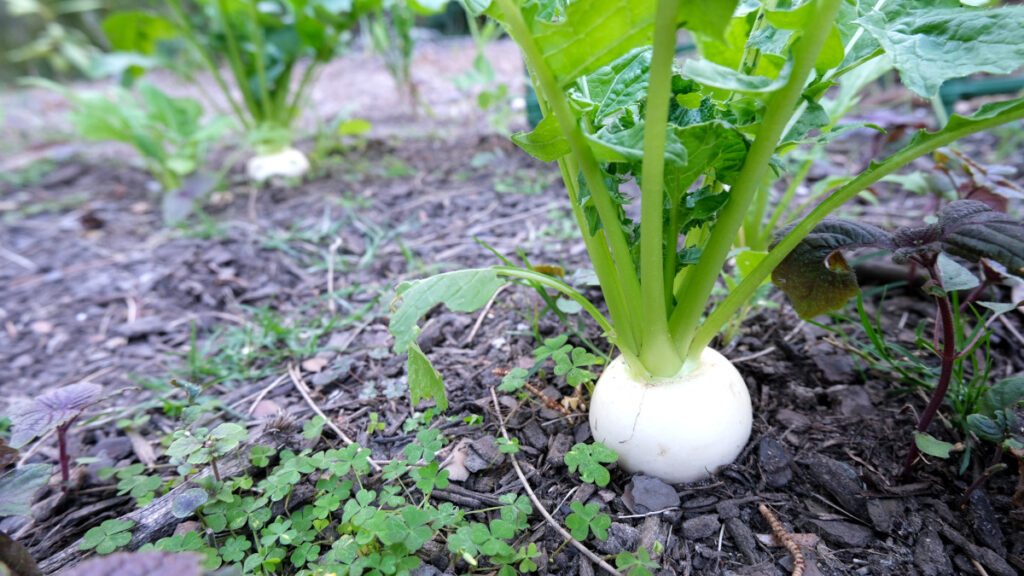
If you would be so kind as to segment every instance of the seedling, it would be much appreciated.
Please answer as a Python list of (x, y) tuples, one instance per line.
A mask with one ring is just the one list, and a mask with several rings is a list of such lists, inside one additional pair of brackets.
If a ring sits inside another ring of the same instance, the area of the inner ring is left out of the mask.
[(564, 457), (564, 461), (570, 472), (575, 472), (579, 470), (580, 477), (584, 482), (593, 483), (600, 487), (606, 486), (610, 481), (610, 473), (604, 465), (616, 462), (618, 458), (617, 453), (600, 443), (585, 444), (577, 443)]
[[(954, 116), (938, 132), (919, 132), (906, 147), (840, 184), (766, 254), (758, 255), (739, 283), (704, 317), (711, 297), (756, 197), (779, 176), (772, 169), (776, 157), (790, 148), (838, 135), (835, 120), (820, 102), (832, 85), (863, 87), (854, 73), (869, 65), (898, 69), (904, 86), (927, 99), (934, 96), (943, 80), (984, 70), (1007, 73), (1024, 63), (1024, 52), (1011, 48), (994, 59), (987, 45), (1000, 34), (994, 28), (969, 24), (996, 18), (1006, 22), (1024, 22), (1024, 13), (1011, 7), (972, 9), (955, 0), (899, 2), (857, 7), (840, 0), (818, 0), (799, 3), (681, 3), (670, 0), (626, 2), (607, 0), (563, 5), (495, 0), (471, 5), (500, 22), (522, 49), (545, 116), (532, 133), (515, 135), (514, 141), (540, 160), (558, 161), (574, 214), (604, 296), (608, 318), (564, 281), (533, 270), (508, 266), (460, 271), (400, 285), (392, 324), (396, 352), (408, 351), (411, 399), (434, 398), (442, 408), (443, 384), (415, 343), (417, 320), (441, 302), (456, 311), (471, 311), (486, 305), (507, 277), (563, 293), (592, 315), (621, 354), (605, 368), (590, 401), (590, 425), (594, 438), (618, 452), (620, 466), (676, 482), (702, 479), (739, 455), (750, 434), (752, 412), (746, 385), (734, 366), (707, 346), (753, 295), (774, 268), (823, 218), (873, 183), (921, 156), (964, 136), (1024, 117), (1024, 99), (986, 105), (969, 118)], [(688, 60), (681, 72), (675, 70), (674, 51), (679, 26), (690, 30), (704, 58)], [(628, 181), (639, 183), (640, 220), (627, 218)], [(952, 53), (942, 48), (954, 42), (963, 49)]]
[(110, 554), (118, 548), (127, 545), (131, 540), (130, 529), (134, 526), (135, 522), (131, 520), (125, 520), (111, 519), (89, 529), (85, 534), (80, 545), (81, 550), (95, 549), (96, 553), (102, 555)]
[(635, 555), (627, 551), (623, 551), (618, 554), (615, 559), (615, 564), (617, 568), (630, 576), (653, 576), (652, 570), (656, 570), (659, 566), (658, 563), (652, 560), (650, 554), (645, 547), (640, 547)]
[(36, 437), (42, 436), (52, 431), (56, 432), (59, 451), (59, 461), (63, 484), (62, 489), (66, 492), (70, 477), (70, 458), (67, 452), (67, 432), (78, 417), (85, 409), (92, 405), (102, 391), (102, 386), (85, 382), (47, 391), (34, 399), (17, 405), (12, 409), (10, 414), (13, 430), (11, 441), (11, 447), (20, 448)]
[[(788, 295), (801, 317), (808, 318), (841, 307), (859, 291), (855, 275), (840, 250), (865, 247), (880, 248), (892, 251), (894, 260), (901, 263), (913, 263), (923, 268), (932, 280), (925, 287), (935, 301), (937, 309), (935, 342), (941, 341), (941, 370), (929, 403), (920, 416), (917, 428), (919, 434), (925, 433), (945, 397), (953, 375), (954, 364), (958, 356), (971, 351), (975, 343), (969, 343), (964, 351), (958, 351), (951, 293), (958, 290), (974, 290), (980, 283), (975, 276), (947, 255), (954, 255), (976, 263), (985, 258), (1003, 265), (1009, 273), (1024, 277), (1024, 223), (1008, 215), (991, 210), (986, 204), (971, 200), (960, 200), (951, 203), (941, 210), (935, 223), (915, 228), (902, 228), (891, 234), (873, 225), (842, 219), (828, 219), (817, 225), (774, 271), (773, 280)], [(904, 475), (910, 475), (920, 449), (920, 440), (911, 445), (903, 469)], [(988, 435), (1004, 438), (1000, 426)], [(989, 407), (987, 417), (1006, 406)], [(1019, 397), (1006, 400), (1014, 404)]]
[(575, 540), (584, 541), (591, 532), (602, 541), (608, 538), (607, 530), (612, 522), (609, 516), (599, 512), (600, 505), (596, 503), (584, 504), (580, 502), (572, 502), (569, 507), (574, 511), (567, 516), (565, 522)]
[(172, 441), (166, 452), (171, 459), (171, 463), (177, 465), (179, 473), (184, 475), (192, 472), (192, 465), (201, 464), (210, 464), (215, 480), (219, 482), (222, 480), (216, 465), (218, 459), (232, 451), (248, 438), (248, 433), (243, 426), (233, 423), (222, 423), (211, 431), (205, 428), (199, 428), (193, 432), (186, 430), (178, 430), (172, 436)]

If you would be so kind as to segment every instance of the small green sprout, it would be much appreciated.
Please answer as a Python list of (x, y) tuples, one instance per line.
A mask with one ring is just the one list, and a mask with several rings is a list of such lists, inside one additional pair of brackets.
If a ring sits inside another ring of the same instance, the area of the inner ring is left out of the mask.
[(608, 515), (599, 513), (600, 505), (596, 503), (584, 504), (580, 502), (572, 502), (569, 507), (574, 511), (567, 516), (565, 521), (574, 539), (584, 541), (591, 532), (602, 541), (608, 538), (607, 530), (611, 524), (611, 520)]
[(129, 530), (135, 525), (135, 521), (129, 520), (110, 519), (88, 530), (83, 537), (82, 542), (79, 548), (83, 550), (95, 549), (96, 553), (103, 555), (110, 554), (118, 548), (127, 545), (131, 540), (131, 534)]
[(570, 472), (574, 472), (578, 470), (581, 478), (585, 482), (592, 483), (602, 487), (607, 485), (610, 481), (610, 474), (603, 464), (616, 462), (619, 457), (616, 453), (602, 444), (596, 442), (592, 444), (577, 443), (564, 457), (564, 461)]

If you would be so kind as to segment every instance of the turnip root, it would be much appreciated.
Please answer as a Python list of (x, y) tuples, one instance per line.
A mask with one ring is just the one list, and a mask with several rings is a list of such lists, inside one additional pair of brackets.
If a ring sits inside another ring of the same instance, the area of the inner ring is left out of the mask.
[(288, 147), (273, 153), (256, 155), (247, 162), (247, 174), (252, 181), (261, 182), (273, 177), (300, 177), (308, 171), (310, 164), (305, 154), (294, 148)]
[(619, 465), (630, 472), (641, 472), (674, 483), (702, 480), (737, 457), (749, 438), (752, 425), (752, 407), (746, 385), (736, 369), (721, 353), (705, 347), (696, 366), (675, 377), (648, 382), (637, 380), (622, 356), (610, 363), (596, 384), (590, 407), (589, 419), (593, 438), (619, 453)]

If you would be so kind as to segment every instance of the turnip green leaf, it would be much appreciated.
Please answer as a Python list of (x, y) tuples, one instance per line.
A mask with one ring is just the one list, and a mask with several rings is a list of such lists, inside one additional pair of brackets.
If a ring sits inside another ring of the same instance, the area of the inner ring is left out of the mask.
[(955, 449), (955, 445), (951, 443), (939, 440), (928, 434), (915, 431), (914, 436), (916, 445), (923, 453), (943, 459), (949, 458), (951, 452)]
[(422, 400), (434, 400), (439, 410), (446, 410), (448, 405), (443, 382), (441, 376), (416, 344), (412, 344), (408, 349), (408, 355), (407, 370), (411, 403), (414, 407)]
[(0, 517), (13, 516), (27, 516), (31, 514), (31, 506), (35, 493), (48, 482), (53, 467), (48, 464), (27, 464), (0, 476)]
[(989, 9), (963, 7), (958, 0), (903, 0), (886, 3), (882, 9), (867, 13), (858, 21), (883, 47), (900, 73), (903, 84), (926, 99), (935, 96), (943, 82), (949, 79), (963, 77), (982, 72), (1004, 74), (1016, 71), (1024, 57), (1024, 44), (1019, 41), (1024, 25), (1024, 6), (1005, 6)]

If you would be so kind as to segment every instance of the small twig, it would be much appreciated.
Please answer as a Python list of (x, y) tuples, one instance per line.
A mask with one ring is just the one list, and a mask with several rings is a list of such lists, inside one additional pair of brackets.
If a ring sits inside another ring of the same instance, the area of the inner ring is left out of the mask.
[(777, 518), (764, 503), (758, 506), (760, 512), (770, 526), (775, 539), (785, 546), (792, 556), (794, 561), (793, 571), (791, 576), (802, 576), (805, 569), (805, 560), (799, 546)]
[(680, 510), (680, 507), (669, 507), (645, 513), (625, 515), (619, 515), (615, 517), (618, 519), (629, 519), (646, 518), (652, 516), (656, 516)]
[[(565, 539), (569, 540), (572, 545), (590, 560), (609, 573), (618, 576), (622, 576), (620, 572), (577, 540), (557, 522), (545, 508), (530, 486), (514, 454), (509, 454), (509, 458), (522, 485), (528, 496), (548, 524), (552, 527)], [(508, 441), (510, 441), (504, 422), (496, 393), (493, 386), (490, 391), (502, 436)]]
[[(302, 378), (301, 373), (297, 365), (293, 364), (289, 364), (288, 369), (288, 373), (293, 383), (312, 410), (325, 421), (325, 423), (347, 446), (355, 443), (340, 428), (336, 426), (332, 420), (328, 418), (312, 399), (307, 386)], [(372, 460), (367, 460), (377, 473), (382, 470), (380, 466)]]
[(772, 353), (777, 349), (773, 346), (770, 346), (766, 348), (755, 353), (746, 356), (731, 360), (732, 363), (735, 364), (753, 360), (760, 357)]
[(331, 315), (335, 316), (337, 312), (337, 305), (334, 296), (334, 270), (336, 253), (342, 242), (341, 238), (337, 237), (332, 243), (329, 248), (327, 264), (327, 285), (328, 309)]
[(247, 416), (251, 417), (260, 401), (262, 401), (265, 396), (275, 388), (289, 378), (290, 374), (282, 374), (270, 384), (261, 390), (256, 396), (252, 404), (247, 412)]
[(970, 558), (971, 563), (978, 572), (979, 576), (988, 576), (988, 572), (984, 568), (976, 559)]
[(510, 283), (506, 283), (497, 289), (485, 306), (479, 315), (471, 331), (465, 340), (463, 344), (467, 345), (471, 343), (481, 326), (486, 316), (490, 311), (498, 296), (502, 291), (510, 285)]
[(1016, 338), (1023, 346), (1024, 344), (1024, 336), (1014, 327), (1012, 323), (1008, 321), (1006, 317), (1002, 315), (998, 316), (998, 318), (1003, 324)]
[(1, 257), (33, 273), (37, 272), (39, 270), (39, 266), (27, 258), (19, 254), (0, 246), (0, 257)]

